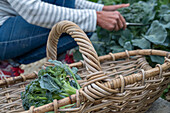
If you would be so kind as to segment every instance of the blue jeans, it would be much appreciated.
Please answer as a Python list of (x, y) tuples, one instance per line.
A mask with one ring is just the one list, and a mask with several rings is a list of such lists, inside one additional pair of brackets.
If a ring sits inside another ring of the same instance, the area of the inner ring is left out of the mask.
[[(0, 51), (1, 49), (0, 56), (0, 60), (9, 59), (14, 58), (12, 59), (16, 59), (19, 63), (24, 64), (34, 62), (43, 58), (46, 56), (46, 44), (49, 32), (50, 32), (50, 29), (43, 28), (35, 25), (30, 24), (24, 20), (21, 16), (15, 16), (17, 17), (12, 17), (5, 21), (3, 25), (0, 28)], [(66, 34), (62, 34), (62, 36), (60, 37), (57, 49), (58, 49), (57, 54), (59, 54), (63, 53), (72, 48), (76, 47), (77, 45), (73, 38)], [(46, 2), (48, 2), (52, 4), (60, 5), (64, 6), (63, 5), (62, 1), (66, 2), (66, 1), (70, 2), (70, 1), (70, 0), (44, 0)], [(64, 4), (65, 8), (66, 7), (74, 8), (74, 3), (73, 4), (69, 3)], [(92, 33), (87, 33), (88, 37), (90, 37)], [(72, 0), (71, 1), (73, 1), (75, 0)]]

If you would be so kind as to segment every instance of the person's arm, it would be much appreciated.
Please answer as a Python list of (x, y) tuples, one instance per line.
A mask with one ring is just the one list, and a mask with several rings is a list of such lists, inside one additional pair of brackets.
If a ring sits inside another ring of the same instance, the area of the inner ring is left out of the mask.
[(97, 25), (99, 25), (101, 27), (110, 31), (114, 31), (113, 30), (117, 31), (123, 28), (124, 29), (126, 29), (127, 25), (126, 27), (126, 22), (123, 16), (117, 11), (116, 10), (120, 8), (128, 7), (131, 4), (125, 4), (113, 5), (105, 6), (101, 4), (95, 3), (85, 0), (76, 0), (76, 1), (75, 5), (77, 9), (95, 9), (97, 14)]
[(76, 0), (75, 3), (75, 7), (78, 9), (95, 9), (97, 11), (102, 11), (104, 5), (102, 4), (100, 4), (88, 1), (84, 0)]
[(58, 22), (64, 20), (68, 20), (73, 22), (79, 25), (81, 29), (82, 29), (86, 32), (91, 32), (95, 31), (97, 22), (97, 15), (95, 10), (91, 10), (87, 9), (84, 10), (74, 9), (67, 8), (54, 5), (43, 2), (40, 0), (8, 0), (8, 1), (14, 10), (28, 22), (31, 24), (32, 24), (47, 28), (52, 28), (53, 25)]

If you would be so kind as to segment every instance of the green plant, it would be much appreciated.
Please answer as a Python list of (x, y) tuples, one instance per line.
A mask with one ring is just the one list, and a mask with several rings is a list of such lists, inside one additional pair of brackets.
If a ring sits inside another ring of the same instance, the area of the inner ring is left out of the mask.
[[(103, 29), (97, 26), (97, 30), (91, 38), (91, 40), (96, 50), (99, 55), (104, 55), (109, 53), (110, 52), (114, 53), (121, 52), (126, 50), (145, 49), (158, 49), (163, 50), (170, 51), (170, 4), (167, 4), (168, 2), (161, 0), (145, 0), (137, 2), (137, 0), (103, 0), (101, 1), (105, 4), (114, 4), (125, 3), (130, 2), (131, 3), (130, 7), (119, 9), (119, 12), (123, 15), (127, 22), (136, 23), (142, 23), (147, 25), (145, 26), (128, 26), (126, 30), (121, 30), (117, 32), (112, 31), (112, 32)], [(163, 63), (164, 59), (163, 57), (155, 56), (150, 56), (151, 61), (157, 63)]]
[(21, 97), (24, 109), (27, 110), (32, 106), (38, 107), (51, 102), (55, 99), (61, 99), (69, 96), (76, 93), (76, 89), (80, 89), (80, 87), (78, 83), (77, 84), (77, 79), (82, 79), (76, 74), (77, 72), (77, 68), (73, 68), (71, 69), (66, 65), (58, 61), (54, 61), (50, 60), (48, 61), (52, 63), (56, 66), (49, 66), (44, 69), (40, 70), (38, 74), (38, 79), (33, 80), (31, 83), (26, 86), (25, 91), (21, 93)]
[[(114, 53), (119, 52), (125, 51), (125, 50), (146, 49), (157, 49), (161, 50), (170, 51), (170, 1), (168, 0), (140, 0), (142, 1), (134, 0), (100, 0), (100, 3), (102, 3), (106, 5), (110, 5), (126, 3), (130, 3), (131, 5), (132, 6), (122, 9), (119, 10), (120, 12), (125, 18), (127, 22), (134, 22), (148, 24), (150, 25), (140, 27), (130, 26), (125, 30), (121, 30), (117, 32), (110, 32), (99, 27), (97, 27), (97, 30), (91, 38), (91, 40), (96, 50), (99, 55), (104, 55), (109, 53), (110, 52)], [(163, 57), (155, 56), (151, 56), (146, 58), (148, 59), (148, 60), (151, 65), (154, 66), (153, 64), (158, 63), (163, 63), (164, 59)], [(165, 99), (165, 95), (170, 89), (170, 85), (168, 85), (168, 88), (164, 90), (164, 92), (162, 96), (161, 97)], [(80, 56), (79, 52), (75, 52), (77, 53), (75, 54)], [(79, 59), (80, 61), (81, 57), (74, 57)]]
[(170, 93), (170, 83), (168, 86), (164, 91), (161, 97), (161, 98), (166, 99), (166, 95), (169, 91)]

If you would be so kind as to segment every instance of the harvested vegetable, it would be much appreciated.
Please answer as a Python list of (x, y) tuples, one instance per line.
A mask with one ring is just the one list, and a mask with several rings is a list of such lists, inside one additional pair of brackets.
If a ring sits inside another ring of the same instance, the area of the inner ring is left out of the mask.
[(71, 69), (65, 64), (60, 63), (62, 62), (50, 60), (48, 61), (52, 63), (56, 66), (49, 66), (44, 69), (40, 70), (38, 74), (38, 79), (33, 80), (31, 83), (26, 86), (25, 91), (21, 93), (21, 97), (23, 106), (25, 110), (27, 110), (32, 106), (38, 107), (51, 102), (55, 99), (61, 99), (69, 96), (76, 93), (76, 89), (79, 89), (80, 87), (77, 81), (77, 80), (81, 79), (77, 73), (77, 68), (75, 68), (75, 67)]

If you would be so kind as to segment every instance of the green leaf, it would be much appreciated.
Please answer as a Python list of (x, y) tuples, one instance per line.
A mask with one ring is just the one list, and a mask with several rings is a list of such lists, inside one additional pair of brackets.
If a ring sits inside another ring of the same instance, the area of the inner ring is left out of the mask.
[(170, 36), (168, 36), (163, 44), (160, 44), (167, 47), (170, 47)]
[(99, 41), (97, 34), (98, 33), (93, 33), (93, 34), (90, 38), (91, 41)]
[(120, 47), (122, 46), (115, 45), (109, 48), (112, 50), (112, 53), (115, 53), (124, 51), (124, 48)]
[(167, 36), (167, 32), (165, 28), (158, 22), (160, 21), (155, 20), (151, 25), (151, 26), (146, 34), (147, 35), (143, 35), (145, 38), (155, 44), (161, 44), (165, 42), (163, 41), (165, 41)]
[(78, 51), (80, 50), (76, 50), (73, 54), (74, 59), (77, 61), (83, 60), (82, 54)]
[(49, 90), (50, 92), (54, 92), (55, 91), (60, 92), (60, 88), (56, 83), (52, 77), (48, 74), (46, 74), (42, 76), (41, 77), (39, 81), (41, 88)]
[(151, 43), (144, 38), (140, 38), (142, 39), (136, 39), (132, 40), (132, 45), (136, 46), (142, 49), (150, 49), (151, 47)]
[(74, 67), (71, 69), (75, 76), (77, 80), (81, 80), (81, 77), (77, 74), (76, 74), (78, 70), (76, 67)]
[(123, 30), (121, 33), (121, 37), (122, 37), (127, 40), (131, 40), (133, 37), (133, 35), (129, 29), (125, 29), (127, 30)]
[(153, 63), (154, 62), (159, 63), (159, 64), (163, 64), (164, 62), (164, 57), (160, 56), (156, 56), (150, 55), (150, 57)]
[(167, 87), (164, 91), (164, 93), (167, 93), (169, 91)]
[(169, 6), (167, 5), (161, 5), (159, 12), (159, 15), (157, 15), (161, 17), (165, 14), (169, 14), (170, 12), (170, 4)]
[(72, 70), (73, 74), (76, 74), (78, 70), (76, 67), (74, 67), (70, 70)]
[(169, 23), (163, 24), (161, 25), (165, 28), (170, 29), (170, 21)]
[(104, 44), (103, 42), (95, 42), (93, 41), (92, 43), (96, 51), (99, 56), (104, 55), (105, 51), (104, 46), (103, 48)]
[(46, 71), (43, 69), (38, 72), (38, 76), (44, 75)]
[(133, 48), (130, 41), (126, 42), (125, 41), (124, 49), (127, 50), (132, 50)]
[(132, 39), (133, 39), (133, 35), (129, 29), (125, 29), (127, 30), (120, 31), (121, 36), (120, 37), (118, 40), (119, 44), (123, 47), (123, 46), (127, 46), (125, 48), (128, 46), (129, 51), (130, 50), (133, 48), (129, 46), (131, 45), (129, 43), (125, 43), (127, 42)]
[(124, 45), (126, 41), (126, 40), (120, 37), (118, 41), (121, 46), (125, 46)]
[(170, 14), (164, 14), (163, 17), (164, 21), (166, 22), (170, 22)]

